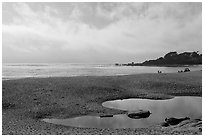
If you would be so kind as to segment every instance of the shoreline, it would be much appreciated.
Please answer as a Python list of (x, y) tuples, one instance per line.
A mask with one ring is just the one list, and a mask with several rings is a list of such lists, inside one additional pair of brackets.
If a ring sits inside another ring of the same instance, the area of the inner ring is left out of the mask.
[[(129, 76), (134, 75), (149, 74), (155, 74), (159, 73), (157, 72), (152, 73), (154, 72), (148, 72), (150, 73), (143, 72), (145, 73), (141, 73), (127, 74), (122, 74), (106, 75), (98, 75), (100, 76), (94, 75), (81, 75), (65, 76), (43, 76), (33, 77), (29, 76), (31, 77), (25, 77), (27, 76), (23, 77), (7, 78), (3, 78), (3, 75), (2, 77), (2, 81), (14, 80), (27, 79), (46, 78), (62, 78), (77, 77), (107, 77), (111, 76), (109, 77), (120, 76)], [(178, 72), (161, 72), (164, 74), (177, 74)], [(196, 70), (190, 72), (195, 72), (202, 71), (202, 67), (201, 70)], [(186, 73), (184, 72), (179, 72), (181, 73)], [(152, 66), (147, 66), (150, 67)], [(156, 65), (155, 67), (157, 67)], [(162, 67), (161, 65), (160, 67)], [(183, 65), (182, 67), (184, 67)]]
[(120, 66), (118, 67), (124, 66), (128, 66), (132, 67), (137, 66), (152, 67), (187, 67), (198, 66), (202, 66), (202, 64), (186, 65), (173, 64), (171, 65), (172, 64), (164, 65), (150, 65), (136, 64), (131, 65), (133, 64), (119, 64), (114, 66)]
[[(68, 127), (46, 123), (41, 121), (40, 119), (47, 118), (67, 118), (84, 115), (95, 114), (122, 114), (124, 111), (106, 108), (102, 106), (102, 102), (117, 99), (133, 98), (137, 97), (138, 98), (161, 99), (170, 98), (174, 96), (182, 96), (186, 95), (191, 96), (202, 96), (202, 71), (194, 71), (196, 72), (178, 73), (150, 74), (139, 74), (120, 76), (89, 76), (67, 77), (35, 78), (29, 78), (14, 80), (7, 80), (2, 82), (2, 102), (3, 106), (2, 113), (2, 133), (5, 134), (96, 134), (163, 134), (202, 134), (200, 127), (202, 130), (202, 125), (198, 127), (184, 128), (183, 127), (177, 128), (171, 131), (172, 127), (164, 128), (157, 126), (148, 128), (128, 129), (104, 129), (84, 128)], [(182, 129), (178, 133), (177, 129)], [(193, 124), (193, 121), (189, 123)], [(185, 125), (184, 127), (190, 124)]]

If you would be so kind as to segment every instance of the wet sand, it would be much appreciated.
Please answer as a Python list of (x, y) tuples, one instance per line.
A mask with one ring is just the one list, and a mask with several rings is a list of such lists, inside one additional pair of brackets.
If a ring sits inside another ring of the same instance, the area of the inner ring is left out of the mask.
[(2, 134), (73, 134), (71, 135), (80, 134), (93, 134), (97, 135), (102, 134), (121, 134), (125, 135), (130, 134), (202, 134), (202, 121), (194, 120), (188, 120), (183, 122), (176, 126), (164, 128), (159, 125), (147, 128), (125, 129), (108, 129), (86, 128), (69, 127), (51, 124), (40, 121), (44, 118), (67, 118), (84, 115), (93, 115), (116, 114), (124, 113), (124, 111), (106, 108), (101, 105), (102, 102), (109, 100), (131, 98), (140, 98), (163, 99), (171, 98), (175, 96), (202, 96), (202, 71), (198, 71), (196, 72), (163, 74), (142, 74), (123, 76), (106, 76), (100, 77), (96, 76), (74, 77), (44, 78), (30, 78), (15, 80), (7, 80), (2, 82)]

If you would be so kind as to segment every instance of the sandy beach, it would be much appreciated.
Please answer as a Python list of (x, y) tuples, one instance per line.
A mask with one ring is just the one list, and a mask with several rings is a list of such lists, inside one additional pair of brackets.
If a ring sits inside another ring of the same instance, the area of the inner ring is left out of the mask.
[(202, 71), (196, 71), (196, 72), (160, 74), (142, 74), (122, 76), (100, 76), (66, 77), (40, 78), (29, 78), (14, 80), (6, 80), (2, 82), (2, 134), (24, 134), (28, 135), (33, 134), (70, 134), (74, 135), (93, 134), (97, 135), (102, 134), (120, 134), (124, 135), (135, 134), (149, 134), (147, 135), (156, 134), (202, 134), (202, 121), (192, 119), (184, 121), (177, 126), (163, 127), (159, 124), (148, 128), (122, 129), (108, 129), (86, 128), (80, 128), (50, 124), (42, 121), (43, 118), (68, 118), (85, 115), (120, 114), (124, 113), (124, 111), (106, 108), (101, 105), (103, 101), (118, 99), (137, 98), (160, 99), (165, 99), (172, 98), (175, 96), (202, 96)]

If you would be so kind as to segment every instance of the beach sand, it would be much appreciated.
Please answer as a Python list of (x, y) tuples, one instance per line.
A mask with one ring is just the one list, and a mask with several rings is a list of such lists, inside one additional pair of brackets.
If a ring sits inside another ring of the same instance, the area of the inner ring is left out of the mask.
[(103, 101), (118, 99), (133, 98), (140, 98), (163, 99), (171, 98), (175, 96), (202, 96), (202, 71), (196, 71), (196, 72), (161, 74), (142, 74), (123, 76), (94, 76), (47, 78), (30, 78), (14, 80), (7, 80), (2, 82), (2, 134), (70, 134), (74, 135), (79, 134), (81, 135), (86, 134), (93, 134), (97, 135), (102, 134), (124, 134), (122, 135), (134, 134), (202, 134), (202, 121), (194, 120), (188, 120), (183, 122), (176, 126), (164, 128), (159, 125), (147, 128), (123, 129), (108, 129), (86, 128), (80, 128), (50, 124), (42, 121), (43, 118), (67, 118), (84, 115), (92, 114), (96, 115), (107, 114), (120, 114), (125, 112), (123, 111), (106, 108), (101, 105)]

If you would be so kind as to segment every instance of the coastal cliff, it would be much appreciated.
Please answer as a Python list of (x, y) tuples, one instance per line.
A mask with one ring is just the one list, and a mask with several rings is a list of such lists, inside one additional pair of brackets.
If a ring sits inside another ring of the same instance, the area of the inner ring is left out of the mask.
[[(164, 57), (157, 58), (159, 59), (151, 60), (147, 60), (142, 63), (135, 63), (133, 62), (125, 64), (121, 64), (124, 66), (175, 66), (192, 65), (201, 65), (202, 63), (202, 54), (198, 54), (198, 52), (184, 52), (179, 54), (176, 52), (171, 52), (167, 53)], [(121, 65), (119, 64), (114, 64), (117, 65)]]

